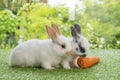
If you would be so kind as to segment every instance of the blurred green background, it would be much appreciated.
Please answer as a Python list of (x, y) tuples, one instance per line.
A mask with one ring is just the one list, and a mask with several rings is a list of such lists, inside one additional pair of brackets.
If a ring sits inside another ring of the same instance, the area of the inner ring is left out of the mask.
[[(91, 44), (91, 48), (94, 49), (98, 48), (107, 49), (111, 48), (116, 49), (120, 49), (120, 4), (120, 0), (79, 0), (80, 1), (85, 5), (84, 9), (80, 9), (78, 6), (80, 5), (75, 5), (75, 7), (72, 13), (70, 14), (69, 12), (70, 8), (67, 7), (63, 4), (59, 5), (51, 6), (47, 3), (47, 0), (40, 0), (43, 2), (41, 2), (38, 0), (1, 0), (0, 5), (0, 48), (12, 48), (16, 46), (20, 41), (24, 41), (35, 38), (40, 39), (47, 39), (48, 37), (45, 28), (46, 24), (47, 25), (51, 26), (52, 23), (56, 23), (59, 27), (61, 31), (65, 36), (70, 37), (71, 37), (70, 31), (70, 27), (76, 23), (80, 24), (80, 25), (82, 29), (82, 34), (88, 39)], [(74, 19), (70, 19), (71, 16), (75, 18)]]

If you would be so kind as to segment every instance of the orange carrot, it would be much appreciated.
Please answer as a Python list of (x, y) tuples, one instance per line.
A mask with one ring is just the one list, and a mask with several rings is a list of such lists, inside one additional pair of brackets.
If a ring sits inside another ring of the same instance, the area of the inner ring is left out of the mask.
[(85, 69), (86, 68), (88, 68), (94, 65), (100, 61), (101, 60), (97, 57), (93, 56), (89, 57), (91, 56), (89, 56), (82, 58), (78, 58), (77, 62), (78, 66)]

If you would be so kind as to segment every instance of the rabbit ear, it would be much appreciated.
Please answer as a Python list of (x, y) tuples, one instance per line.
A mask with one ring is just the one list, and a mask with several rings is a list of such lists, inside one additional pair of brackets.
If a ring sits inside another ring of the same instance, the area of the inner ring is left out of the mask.
[(74, 25), (74, 26), (76, 30), (80, 35), (81, 33), (81, 27), (77, 24)]
[(60, 35), (61, 34), (59, 29), (57, 25), (56, 24), (52, 24), (53, 29), (55, 30), (58, 35)]
[(47, 26), (46, 25), (46, 30), (48, 34), (48, 35), (53, 41), (57, 36), (57, 35), (54, 29)]
[(79, 37), (77, 33), (77, 30), (73, 27), (71, 27), (71, 33), (74, 38), (78, 38)]

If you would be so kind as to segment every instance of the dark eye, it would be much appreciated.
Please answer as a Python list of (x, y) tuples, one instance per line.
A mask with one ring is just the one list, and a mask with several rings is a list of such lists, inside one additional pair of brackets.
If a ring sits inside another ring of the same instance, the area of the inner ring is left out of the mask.
[(61, 47), (64, 48), (65, 48), (65, 44), (62, 44)]
[(79, 41), (75, 40), (76, 43), (79, 43), (77, 42)]
[(78, 51), (78, 48), (75, 49)]

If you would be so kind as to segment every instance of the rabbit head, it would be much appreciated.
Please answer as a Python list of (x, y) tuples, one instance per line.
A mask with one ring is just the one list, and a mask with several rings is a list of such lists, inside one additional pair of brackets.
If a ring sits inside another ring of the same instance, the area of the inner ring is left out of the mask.
[[(66, 37), (62, 35), (58, 27), (56, 24), (52, 24), (52, 27), (48, 27), (48, 26), (46, 26), (46, 30), (47, 30), (48, 35), (51, 38), (52, 42), (54, 45), (50, 47), (54, 47), (52, 49), (54, 49), (55, 52), (61, 55), (65, 54), (65, 55), (67, 54), (68, 55), (71, 54), (72, 48), (71, 48), (71, 44), (68, 38), (66, 38)], [(66, 54), (65, 53), (66, 53)]]
[(76, 56), (77, 55), (81, 57), (85, 57), (86, 55), (86, 51), (89, 49), (90, 45), (87, 39), (82, 35), (81, 31), (81, 27), (77, 24), (75, 24), (75, 25), (71, 27), (71, 33), (73, 38), (72, 43), (73, 52)]

